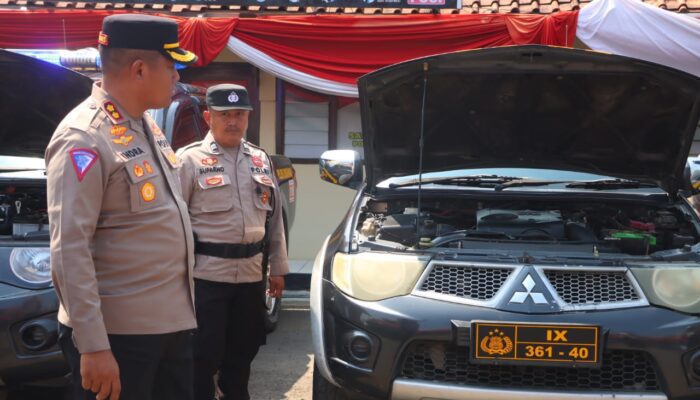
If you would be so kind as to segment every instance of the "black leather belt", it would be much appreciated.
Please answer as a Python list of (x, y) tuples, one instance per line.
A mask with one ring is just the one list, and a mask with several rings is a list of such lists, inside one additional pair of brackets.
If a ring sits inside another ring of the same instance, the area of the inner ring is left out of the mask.
[(249, 258), (261, 253), (264, 247), (264, 241), (260, 241), (255, 243), (245, 244), (217, 243), (195, 241), (195, 253), (205, 255), (222, 258), (232, 259)]

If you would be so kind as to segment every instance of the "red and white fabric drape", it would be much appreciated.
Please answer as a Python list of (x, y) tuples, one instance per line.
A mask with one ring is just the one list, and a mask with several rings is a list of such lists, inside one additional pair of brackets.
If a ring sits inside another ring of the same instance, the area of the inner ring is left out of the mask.
[[(382, 15), (270, 15), (253, 18), (185, 18), (169, 16), (179, 23), (181, 45), (200, 56), (199, 66), (208, 65), (226, 47), (248, 62), (271, 74), (308, 89), (328, 94), (353, 97), (357, 96), (356, 79), (363, 74), (388, 65), (414, 58), (460, 50), (497, 46), (528, 44), (541, 44), (572, 47), (576, 37), (590, 48), (652, 61), (674, 67), (700, 76), (700, 20), (653, 7), (638, 0), (595, 0), (578, 11), (557, 13), (552, 15), (494, 14), (444, 15), (440, 14)], [(78, 10), (46, 10), (0, 10), (0, 48), (47, 49), (71, 49), (95, 46), (103, 17), (121, 11)]]

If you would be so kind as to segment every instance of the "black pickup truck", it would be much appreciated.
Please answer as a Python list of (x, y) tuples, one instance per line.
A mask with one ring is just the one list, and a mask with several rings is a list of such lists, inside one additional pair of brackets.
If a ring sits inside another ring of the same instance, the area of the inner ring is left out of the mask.
[[(57, 327), (56, 316), (58, 304), (50, 278), (49, 239), (43, 154), (52, 133), (65, 114), (90, 94), (92, 81), (89, 77), (61, 67), (11, 52), (0, 50), (0, 324), (0, 385), (39, 381), (64, 376), (68, 370), (57, 344)], [(166, 109), (150, 111), (176, 149), (204, 137), (208, 129), (202, 117), (204, 89), (179, 83), (172, 104)], [(291, 227), (294, 218), (296, 181), (295, 172), (290, 161), (283, 156), (272, 156), (273, 164), (282, 190), (285, 232)], [(268, 328), (274, 330), (280, 305), (273, 299), (269, 299)]]

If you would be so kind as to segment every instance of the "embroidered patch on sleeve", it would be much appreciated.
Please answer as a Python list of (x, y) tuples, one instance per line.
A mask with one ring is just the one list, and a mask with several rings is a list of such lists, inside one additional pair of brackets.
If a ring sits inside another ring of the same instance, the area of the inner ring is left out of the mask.
[(69, 151), (72, 163), (78, 179), (80, 183), (81, 182), (91, 167), (94, 165), (98, 158), (98, 154), (90, 149), (81, 148), (77, 148)]

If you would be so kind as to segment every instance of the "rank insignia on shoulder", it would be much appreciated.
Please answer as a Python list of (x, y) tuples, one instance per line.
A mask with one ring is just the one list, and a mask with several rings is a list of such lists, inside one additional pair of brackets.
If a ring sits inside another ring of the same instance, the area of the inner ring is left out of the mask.
[(145, 173), (144, 168), (139, 165), (140, 164), (135, 164), (133, 168), (134, 175), (137, 177), (142, 177)]
[(179, 159), (175, 153), (174, 152), (170, 152), (167, 156), (167, 158), (172, 167), (177, 168), (179, 164)]
[(69, 151), (70, 157), (79, 182), (81, 182), (89, 170), (95, 163), (98, 159), (98, 154), (92, 150), (83, 148), (77, 148)]
[(208, 166), (212, 166), (217, 164), (218, 163), (218, 159), (215, 157), (211, 157), (207, 158), (203, 158), (201, 161), (202, 165)]
[(119, 137), (124, 135), (128, 129), (124, 126), (120, 125), (113, 125), (110, 129), (110, 131), (111, 135)]
[(261, 195), (260, 199), (263, 204), (267, 204), (269, 200), (269, 193), (267, 192), (263, 192)]
[(129, 136), (122, 136), (117, 139), (112, 139), (112, 142), (116, 144), (120, 144), (124, 146), (128, 146), (131, 141), (133, 140), (133, 136), (131, 135), (127, 135)]
[(153, 173), (153, 169), (149, 162), (144, 160), (143, 165), (145, 169), (146, 173), (151, 174)]
[(157, 136), (158, 138), (163, 137), (164, 139), (164, 135), (160, 128), (157, 124), (153, 119), (149, 117), (147, 120), (148, 126), (154, 136)]
[(114, 103), (108, 101), (103, 104), (103, 106), (106, 111), (113, 119), (117, 121), (122, 119), (122, 115), (114, 104)]
[(154, 185), (150, 182), (146, 182), (141, 188), (140, 192), (141, 192), (142, 199), (147, 202), (149, 202), (153, 201), (156, 197), (156, 189)]

